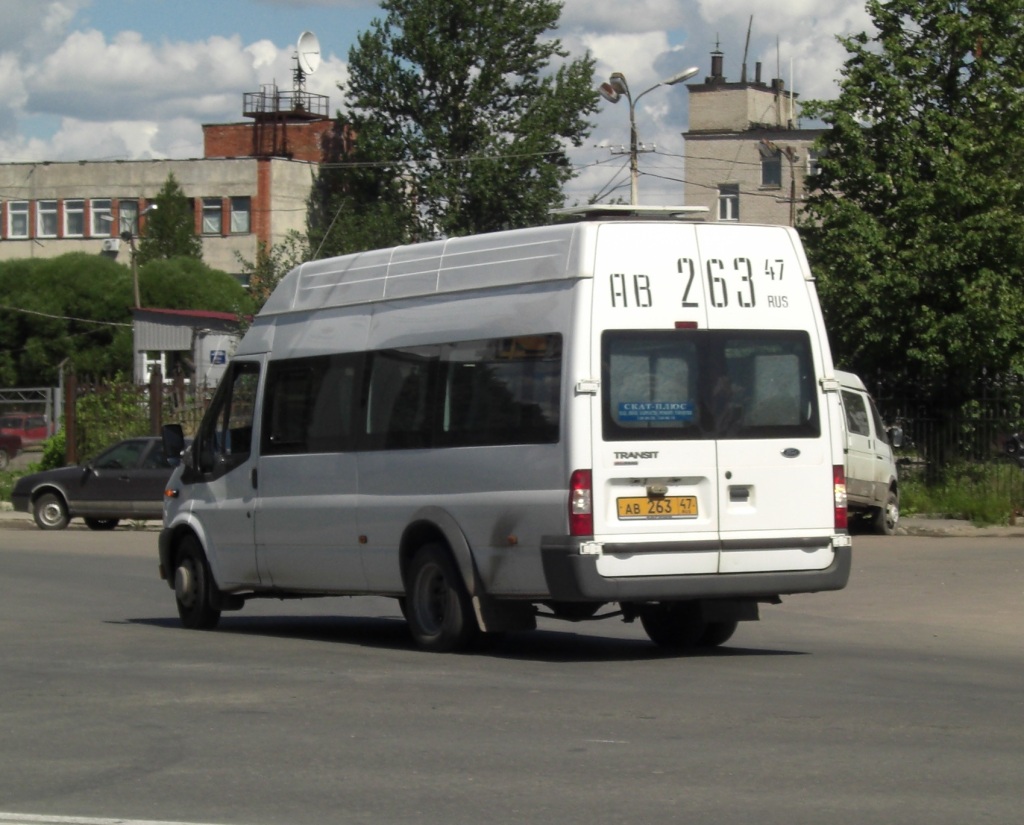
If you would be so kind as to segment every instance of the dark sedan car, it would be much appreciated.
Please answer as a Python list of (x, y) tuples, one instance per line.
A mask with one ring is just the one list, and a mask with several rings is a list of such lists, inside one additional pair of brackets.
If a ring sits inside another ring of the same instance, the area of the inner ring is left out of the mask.
[(82, 517), (89, 528), (97, 530), (113, 529), (123, 519), (141, 520), (162, 518), (163, 493), (178, 457), (165, 457), (162, 440), (158, 437), (136, 437), (117, 443), (92, 460), (78, 466), (69, 466), (24, 476), (16, 482), (10, 498), (15, 510), (32, 513), (40, 529), (64, 529), (72, 517)]

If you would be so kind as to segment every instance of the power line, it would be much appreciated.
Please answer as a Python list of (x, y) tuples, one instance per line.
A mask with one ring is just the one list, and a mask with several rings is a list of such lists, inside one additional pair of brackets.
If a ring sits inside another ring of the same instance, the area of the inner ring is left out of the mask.
[(28, 309), (12, 307), (0, 305), (0, 310), (3, 310), (42, 317), (56, 320), (71, 321), (80, 323), (93, 324), (102, 326), (131, 327), (132, 323), (105, 321), (99, 321), (92, 319), (87, 319), (70, 316), (56, 315)]

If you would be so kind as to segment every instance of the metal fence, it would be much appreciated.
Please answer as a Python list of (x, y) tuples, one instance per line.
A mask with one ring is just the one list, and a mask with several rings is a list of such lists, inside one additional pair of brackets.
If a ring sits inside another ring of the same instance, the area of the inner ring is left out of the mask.
[(73, 375), (68, 377), (65, 387), (65, 457), (68, 463), (77, 463), (80, 459), (94, 454), (114, 440), (148, 433), (158, 435), (164, 423), (180, 423), (187, 435), (194, 435), (213, 395), (213, 388), (202, 386), (196, 387), (186, 382), (180, 376), (171, 382), (164, 382), (159, 371), (154, 371), (148, 384), (139, 385), (126, 381), (81, 380)]
[(1024, 434), (1024, 384), (1013, 381), (989, 380), (983, 377), (977, 384), (971, 399), (956, 416), (938, 416), (928, 400), (943, 391), (941, 385), (913, 388), (877, 380), (870, 388), (886, 426), (898, 428), (902, 435), (902, 444), (895, 449), (902, 479), (930, 484), (976, 485), (1010, 502), (1014, 511), (1024, 509), (1024, 453), (1021, 439)]

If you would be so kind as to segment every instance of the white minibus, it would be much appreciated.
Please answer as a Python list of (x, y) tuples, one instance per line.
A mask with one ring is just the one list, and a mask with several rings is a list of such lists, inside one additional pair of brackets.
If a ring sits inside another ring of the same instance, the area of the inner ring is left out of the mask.
[[(368, 594), (397, 598), (416, 643), (428, 650), (451, 651), (502, 632), (534, 628), (539, 615), (578, 621), (615, 614), (640, 623), (652, 642), (670, 649), (717, 646), (782, 595), (841, 589), (852, 564), (845, 495), (842, 410), (831, 355), (811, 273), (796, 232), (788, 227), (706, 223), (684, 208), (601, 207), (573, 210), (555, 225), (408, 245), (301, 264), (282, 280), (242, 340), (192, 444), (169, 482), (159, 546), (160, 573), (173, 590), (183, 625), (206, 629), (250, 599)], [(170, 427), (171, 450), (179, 446), (180, 428)]]

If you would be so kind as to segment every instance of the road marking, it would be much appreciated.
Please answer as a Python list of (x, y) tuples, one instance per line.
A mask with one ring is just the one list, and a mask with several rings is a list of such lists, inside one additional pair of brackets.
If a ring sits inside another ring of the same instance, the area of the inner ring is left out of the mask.
[(0, 812), (0, 823), (6, 823), (10, 825), (211, 825), (203, 823), (124, 819), (120, 818), (97, 818), (54, 816)]

